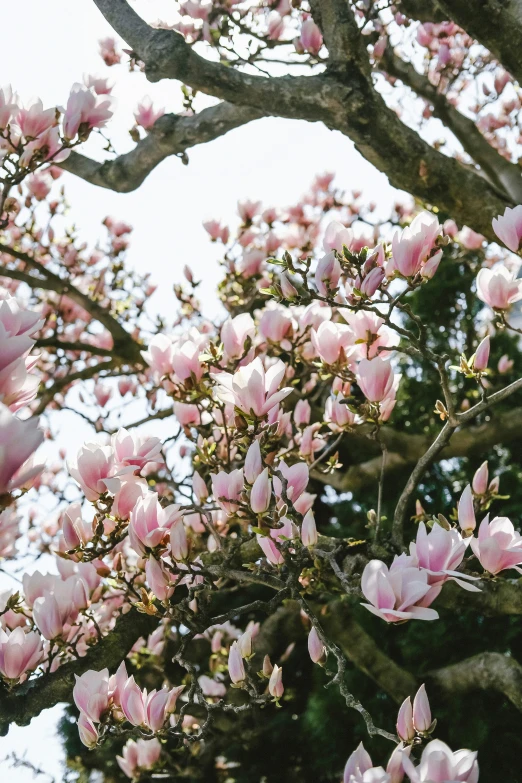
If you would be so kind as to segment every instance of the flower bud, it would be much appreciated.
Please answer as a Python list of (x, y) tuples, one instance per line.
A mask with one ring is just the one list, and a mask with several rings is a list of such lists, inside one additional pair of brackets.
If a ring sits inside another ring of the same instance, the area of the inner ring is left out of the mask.
[(476, 521), (474, 509), (472, 492), (469, 484), (462, 493), (458, 506), (458, 518), (461, 529), (469, 535), (476, 527)]
[(413, 721), (413, 710), (410, 697), (408, 697), (402, 704), (399, 710), (396, 725), (397, 733), (400, 739), (405, 742), (410, 742), (414, 738), (416, 733)]
[(270, 504), (271, 492), (271, 482), (269, 475), (268, 468), (265, 468), (255, 481), (252, 488), (250, 498), (250, 505), (252, 510), (255, 514), (264, 513), (268, 508)]
[(315, 545), (318, 540), (318, 535), (314, 516), (312, 511), (310, 509), (304, 517), (301, 529), (301, 539), (304, 546), (310, 547)]
[(488, 477), (489, 473), (488, 468), (488, 461), (484, 461), (477, 471), (476, 471), (472, 481), (472, 486), (473, 492), (477, 495), (483, 495), (486, 493), (488, 486)]
[(237, 642), (233, 642), (230, 648), (228, 660), (228, 669), (230, 678), (233, 684), (240, 684), (245, 680), (246, 676), (244, 665), (240, 650)]
[(175, 560), (184, 560), (187, 558), (189, 550), (187, 537), (184, 523), (181, 519), (173, 525), (170, 532), (170, 544), (172, 555)]
[(417, 733), (422, 733), (429, 732), (432, 725), (431, 711), (424, 683), (418, 690), (413, 703), (413, 724)]
[(473, 360), (473, 369), (480, 372), (486, 370), (488, 365), (490, 350), (490, 338), (488, 334), (481, 342), (478, 347)]
[(326, 659), (326, 649), (315, 628), (313, 625), (308, 637), (308, 649), (311, 660), (315, 663), (321, 664)]
[(282, 668), (276, 665), (274, 665), (272, 673), (270, 677), (269, 684), (269, 693), (274, 699), (279, 700), (283, 694), (284, 688), (282, 681)]
[(253, 484), (258, 477), (263, 471), (263, 466), (260, 448), (259, 441), (255, 440), (249, 448), (246, 454), (244, 466), (244, 476), (249, 484)]

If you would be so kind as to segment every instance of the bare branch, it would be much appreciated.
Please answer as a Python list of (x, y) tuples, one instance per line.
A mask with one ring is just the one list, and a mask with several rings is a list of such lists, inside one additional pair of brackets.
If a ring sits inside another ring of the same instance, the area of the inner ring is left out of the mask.
[(138, 188), (153, 169), (166, 158), (173, 155), (181, 156), (191, 147), (213, 140), (233, 129), (263, 116), (261, 111), (246, 106), (242, 107), (223, 102), (215, 106), (210, 107), (191, 117), (169, 114), (160, 118), (145, 138), (139, 142), (131, 152), (119, 156), (112, 161), (96, 162), (74, 151), (67, 159), (60, 164), (62, 168), (97, 186), (111, 189), (117, 192), (129, 192)]

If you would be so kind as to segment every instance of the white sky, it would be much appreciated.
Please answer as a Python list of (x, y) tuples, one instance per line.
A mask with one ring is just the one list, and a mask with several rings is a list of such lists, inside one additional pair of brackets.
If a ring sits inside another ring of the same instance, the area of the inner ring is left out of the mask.
[[(184, 167), (177, 158), (167, 160), (152, 173), (137, 193), (117, 194), (94, 187), (68, 174), (62, 178), (72, 207), (71, 218), (80, 227), (85, 239), (94, 242), (99, 234), (101, 221), (110, 214), (134, 225), (129, 261), (138, 271), (150, 271), (158, 287), (152, 301), (154, 308), (171, 317), (176, 307), (171, 285), (182, 279), (182, 267), (187, 262), (204, 282), (202, 297), (213, 316), (218, 310), (212, 289), (220, 276), (216, 262), (220, 248), (209, 243), (201, 221), (212, 216), (234, 223), (237, 199), (251, 197), (280, 207), (293, 202), (306, 191), (315, 174), (327, 170), (336, 172), (336, 184), (345, 189), (362, 189), (368, 198), (386, 210), (396, 196), (386, 178), (361, 158), (347, 138), (320, 125), (279, 119), (266, 119), (234, 131), (220, 139), (189, 151), (190, 165)], [(132, 147), (128, 132), (133, 123), (132, 113), (139, 99), (147, 95), (169, 111), (181, 111), (181, 95), (178, 83), (164, 82), (150, 86), (142, 74), (127, 74), (124, 67), (106, 69), (99, 56), (97, 40), (113, 33), (91, 0), (20, 0), (15, 6), (18, 21), (4, 30), (0, 55), (2, 84), (11, 84), (24, 100), (37, 95), (47, 105), (64, 105), (73, 82), (82, 80), (83, 73), (99, 73), (116, 79), (117, 113), (107, 132), (119, 153)], [(0, 772), (9, 776), (9, 783), (29, 783), (33, 773), (23, 768), (13, 769), (3, 760), (8, 753), (16, 752), (61, 780), (62, 749), (53, 729), (61, 710), (57, 707), (34, 719), (29, 728), (12, 728), (6, 738), (0, 738)], [(168, 0), (136, 0), (134, 7), (149, 19), (166, 18), (173, 4)], [(78, 428), (78, 447), (85, 433)]]

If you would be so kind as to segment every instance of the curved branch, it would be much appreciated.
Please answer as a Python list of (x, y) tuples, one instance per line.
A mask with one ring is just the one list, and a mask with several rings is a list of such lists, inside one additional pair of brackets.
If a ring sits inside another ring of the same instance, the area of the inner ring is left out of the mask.
[(464, 149), (482, 170), (492, 183), (502, 191), (506, 197), (517, 203), (522, 201), (522, 173), (520, 167), (499, 154), (488, 142), (472, 119), (462, 115), (432, 83), (423, 75), (417, 72), (413, 65), (400, 59), (389, 46), (377, 66), (390, 76), (397, 78), (432, 105), (434, 114), (452, 131)]
[(193, 88), (240, 106), (256, 110), (262, 114), (311, 121), (322, 121), (328, 128), (338, 130), (352, 140), (361, 154), (389, 177), (391, 184), (414, 194), (418, 199), (435, 205), (453, 215), (456, 220), (493, 239), (491, 224), (492, 217), (503, 212), (512, 202), (504, 198), (480, 174), (435, 150), (414, 131), (402, 123), (393, 110), (389, 108), (373, 86), (366, 49), (347, 0), (326, 0), (320, 5), (323, 19), (342, 18), (342, 30), (329, 23), (325, 27), (326, 44), (334, 51), (350, 52), (345, 61), (335, 53), (325, 73), (320, 75), (271, 77), (255, 76), (208, 60), (198, 55), (176, 31), (152, 29), (136, 14), (126, 0), (94, 0), (97, 6), (111, 25), (133, 48), (145, 63), (147, 76), (152, 82), (164, 78), (179, 79)]
[(59, 703), (71, 701), (72, 693), (75, 681), (75, 675), (80, 675), (90, 669), (100, 670), (104, 668), (115, 669), (141, 637), (146, 637), (157, 627), (158, 619), (131, 609), (127, 614), (120, 616), (114, 629), (89, 650), (86, 656), (65, 664), (54, 672), (36, 678), (16, 687), (10, 691), (4, 691), (0, 697), (0, 736), (5, 736), (11, 722), (21, 726), (27, 726), (33, 717), (39, 715), (42, 711)]
[(65, 170), (78, 176), (92, 184), (119, 192), (126, 193), (137, 189), (156, 166), (169, 156), (182, 155), (191, 147), (216, 139), (231, 130), (263, 116), (259, 110), (223, 102), (205, 109), (193, 116), (165, 115), (159, 119), (145, 138), (139, 142), (131, 152), (119, 156), (111, 161), (100, 162), (94, 161), (74, 151), (60, 166)]
[(114, 345), (113, 353), (125, 359), (143, 363), (140, 351), (141, 347), (115, 318), (111, 314), (108, 310), (82, 292), (69, 282), (50, 270), (28, 254), (0, 243), (0, 253), (5, 253), (23, 262), (36, 272), (37, 276), (15, 269), (0, 265), (0, 276), (18, 280), (25, 283), (34, 289), (50, 290), (67, 297), (79, 305), (104, 326), (112, 336)]
[(464, 694), (476, 690), (493, 690), (507, 697), (518, 710), (522, 712), (522, 666), (512, 657), (496, 652), (483, 652), (460, 662), (432, 672), (427, 675), (427, 681), (433, 683), (443, 694), (454, 695)]
[[(437, 460), (474, 456), (478, 455), (495, 445), (509, 443), (522, 437), (522, 407), (500, 413), (483, 424), (456, 431), (450, 442), (438, 455)], [(360, 430), (350, 433), (345, 433), (349, 455), (362, 454), (364, 461), (351, 466), (345, 471), (338, 471), (332, 474), (321, 474), (318, 470), (312, 473), (314, 479), (331, 486), (338, 492), (357, 491), (378, 481), (382, 462), (379, 450), (374, 441), (368, 441)], [(427, 436), (396, 431), (385, 426), (381, 431), (382, 440), (388, 450), (386, 466), (386, 476), (394, 475), (417, 462), (430, 446), (431, 438)], [(369, 459), (364, 459), (370, 449), (377, 455)]]

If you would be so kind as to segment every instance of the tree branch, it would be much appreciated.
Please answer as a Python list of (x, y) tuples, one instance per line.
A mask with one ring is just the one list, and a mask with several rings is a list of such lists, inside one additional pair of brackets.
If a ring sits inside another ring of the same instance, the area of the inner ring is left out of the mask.
[(448, 696), (455, 696), (477, 690), (493, 690), (507, 697), (518, 710), (522, 712), (522, 666), (512, 657), (496, 652), (484, 652), (459, 662), (430, 673), (426, 677), (427, 682), (432, 683), (444, 694)]
[(145, 138), (139, 142), (131, 152), (119, 156), (113, 160), (100, 163), (92, 160), (74, 151), (60, 166), (64, 169), (95, 185), (119, 192), (129, 192), (138, 188), (153, 169), (166, 158), (173, 155), (182, 155), (189, 148), (215, 139), (232, 130), (264, 115), (259, 110), (223, 102), (205, 109), (193, 116), (165, 115), (159, 119)]
[(433, 84), (423, 75), (417, 72), (413, 65), (404, 61), (393, 52), (392, 48), (388, 46), (377, 67), (391, 76), (397, 78), (432, 105), (434, 115), (440, 119), (452, 132), (460, 142), (465, 150), (495, 186), (509, 199), (516, 203), (522, 202), (522, 174), (520, 167), (499, 154), (488, 142), (472, 119), (461, 114)]
[(50, 290), (62, 295), (66, 296), (84, 309), (105, 327), (113, 337), (114, 347), (113, 353), (131, 361), (143, 363), (139, 345), (118, 321), (112, 316), (110, 312), (70, 283), (48, 269), (30, 255), (0, 243), (0, 253), (5, 253), (25, 263), (39, 275), (37, 276), (4, 266), (0, 266), (0, 276), (18, 280), (25, 283), (34, 289)]
[[(321, 5), (321, 16), (328, 21), (342, 12), (343, 30), (338, 30), (329, 43), (335, 51), (351, 52), (345, 63), (335, 55), (326, 72), (320, 75), (293, 77), (289, 76), (273, 77), (254, 76), (202, 58), (174, 31), (153, 29), (140, 19), (126, 0), (94, 0), (97, 6), (111, 25), (133, 48), (145, 63), (147, 76), (152, 82), (164, 78), (178, 79), (196, 89), (234, 104), (255, 109), (262, 114), (311, 121), (322, 121), (328, 128), (338, 130), (354, 142), (359, 152), (388, 177), (395, 187), (411, 192), (420, 200), (437, 205), (457, 220), (494, 239), (490, 220), (512, 203), (503, 197), (478, 173), (435, 150), (413, 130), (407, 127), (385, 103), (373, 86), (368, 60), (359, 30), (346, 0), (325, 0)], [(329, 21), (324, 28), (333, 32), (334, 28)]]
[(27, 726), (33, 717), (39, 715), (42, 711), (59, 703), (71, 701), (72, 693), (75, 681), (75, 674), (80, 675), (90, 669), (100, 670), (104, 668), (115, 669), (131, 649), (139, 638), (148, 636), (156, 627), (158, 620), (148, 615), (139, 613), (134, 608), (126, 614), (120, 616), (114, 629), (89, 650), (86, 656), (65, 664), (52, 673), (43, 675), (18, 686), (10, 691), (4, 690), (0, 698), (0, 736), (5, 736), (11, 722), (21, 726)]

